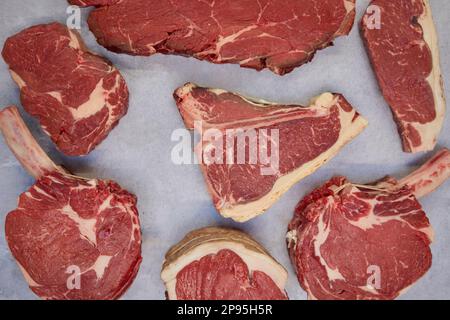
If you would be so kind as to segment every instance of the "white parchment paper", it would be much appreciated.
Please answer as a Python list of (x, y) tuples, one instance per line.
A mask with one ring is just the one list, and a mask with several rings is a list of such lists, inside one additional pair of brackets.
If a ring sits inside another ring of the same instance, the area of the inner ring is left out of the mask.
[[(268, 71), (260, 72), (242, 69), (235, 65), (215, 65), (189, 58), (158, 55), (149, 58), (114, 54), (99, 46), (85, 23), (89, 9), (83, 10), (82, 35), (90, 49), (107, 57), (119, 68), (125, 77), (131, 93), (129, 112), (120, 124), (94, 152), (83, 158), (70, 158), (62, 156), (38, 127), (36, 121), (25, 115), (25, 119), (44, 148), (56, 160), (81, 176), (113, 179), (138, 196), (143, 236), (143, 262), (136, 280), (123, 299), (164, 299), (164, 287), (159, 275), (165, 252), (191, 230), (210, 225), (238, 227), (246, 231), (268, 249), (289, 271), (287, 291), (291, 299), (305, 299), (306, 295), (299, 285), (288, 257), (284, 237), (296, 203), (310, 191), (335, 175), (347, 175), (353, 182), (365, 183), (390, 175), (402, 177), (428, 158), (430, 154), (411, 155), (402, 152), (400, 141), (389, 109), (379, 91), (356, 25), (348, 37), (339, 38), (333, 47), (320, 51), (312, 62), (283, 77), (277, 76)], [(369, 127), (334, 159), (316, 173), (300, 182), (281, 198), (266, 214), (242, 225), (221, 218), (214, 209), (199, 168), (195, 165), (176, 166), (171, 161), (171, 150), (176, 143), (171, 141), (171, 134), (176, 129), (184, 127), (172, 97), (173, 90), (189, 81), (238, 92), (248, 95), (284, 103), (307, 103), (311, 97), (325, 91), (340, 92), (370, 121)], [(6, 244), (4, 233), (4, 222), (7, 213), (16, 207), (18, 196), (34, 182), (20, 166), (1, 138), (0, 140), (0, 299), (36, 299), (35, 295), (30, 291)], [(450, 299), (450, 181), (434, 193), (421, 201), (435, 229), (436, 240), (432, 247), (434, 257), (432, 269), (401, 298), (406, 299)], [(2, 0), (0, 4), (0, 46), (10, 36), (31, 25), (56, 21), (65, 23), (67, 4), (65, 0)], [(432, 0), (431, 4), (440, 39), (441, 61), (444, 78), (447, 84), (446, 96), (450, 97), (450, 0)], [(11, 79), (4, 61), (0, 58), (0, 108), (12, 104), (20, 105), (18, 88)], [(450, 121), (448, 116), (438, 147), (450, 147)], [(358, 0), (357, 24), (369, 1)]]

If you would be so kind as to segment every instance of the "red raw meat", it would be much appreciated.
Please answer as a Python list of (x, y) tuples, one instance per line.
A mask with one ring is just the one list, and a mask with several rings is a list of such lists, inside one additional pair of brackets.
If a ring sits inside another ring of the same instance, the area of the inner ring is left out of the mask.
[[(226, 161), (222, 163), (202, 161), (201, 167), (215, 206), (222, 216), (241, 222), (246, 221), (264, 212), (286, 192), (290, 187), (322, 166), (339, 152), (342, 147), (363, 131), (367, 123), (340, 94), (325, 93), (312, 101), (309, 107), (294, 105), (281, 105), (248, 98), (218, 89), (202, 88), (190, 83), (178, 89), (175, 93), (175, 99), (187, 129), (194, 129), (194, 121), (201, 121), (203, 131), (210, 129), (218, 129), (224, 137), (230, 129), (247, 131), (254, 129), (259, 151), (265, 146), (261, 141), (265, 132), (273, 139), (269, 133), (278, 129), (278, 142), (272, 147), (278, 149), (278, 168), (269, 167), (274, 171), (270, 174), (263, 174), (268, 165), (261, 161), (240, 163), (234, 160), (234, 164)], [(201, 159), (214, 144), (206, 139), (206, 134), (202, 133), (203, 140), (197, 147)], [(251, 147), (249, 140), (239, 141), (235, 135), (233, 144), (244, 148)], [(223, 149), (223, 159), (227, 159), (227, 145)], [(238, 157), (238, 148), (234, 148), (234, 159)], [(271, 151), (272, 144), (268, 144)]]
[[(450, 151), (445, 149), (414, 173), (402, 180), (398, 181), (389, 177), (373, 185), (355, 185), (343, 177), (336, 177), (303, 199), (297, 207), (288, 231), (288, 249), (301, 285), (308, 293), (309, 299), (394, 299), (403, 293), (427, 272), (431, 265), (432, 259), (430, 245), (433, 240), (433, 230), (426, 215), (417, 199), (430, 193), (450, 177)], [(375, 278), (370, 278), (373, 274), (379, 279), (378, 286)]]
[(77, 177), (56, 166), (35, 141), (19, 114), (16, 107), (9, 107), (0, 112), (0, 128), (8, 145), (22, 164), (37, 180), (31, 188), (20, 196), (18, 208), (7, 215), (5, 226), (6, 239), (11, 251), (31, 289), (35, 293), (43, 299), (115, 299), (120, 297), (132, 283), (137, 274), (141, 261), (141, 232), (135, 196), (123, 189), (116, 182)]
[(349, 33), (353, 25), (355, 16), (355, 0), (208, 0), (204, 1), (190, 0), (91, 0), (68, 0), (72, 4), (97, 7), (90, 14), (88, 21), (89, 26), (101, 45), (112, 51), (136, 55), (151, 55), (157, 53), (185, 55), (215, 63), (234, 63), (242, 66), (259, 70), (267, 68), (280, 75), (290, 72), (295, 68), (310, 61), (318, 50), (329, 46), (335, 38)]
[(171, 300), (286, 300), (287, 296), (284, 289), (287, 279), (287, 271), (275, 261), (263, 247), (243, 232), (235, 230), (220, 228), (205, 228), (191, 232), (179, 243), (170, 249), (166, 256), (161, 275), (167, 290), (167, 298)]
[[(440, 65), (439, 51), (437, 35), (432, 17), (431, 8), (428, 0), (372, 0), (370, 8), (378, 8), (379, 12), (371, 10), (367, 12), (362, 21), (362, 35), (384, 97), (391, 107), (403, 144), (404, 152), (418, 152), (434, 150), (444, 122), (446, 107)], [(378, 29), (374, 23), (374, 14), (378, 14), (381, 21)]]
[(62, 152), (68, 155), (75, 156), (86, 155), (107, 137), (109, 133), (126, 113), (128, 108), (128, 90), (124, 79), (117, 69), (107, 60), (88, 51), (78, 33), (57, 22), (45, 25), (38, 25), (26, 29), (6, 40), (2, 53), (4, 60), (9, 66), (12, 77), (19, 87), (21, 95), (21, 101), (26, 111), (38, 119), (43, 129)]

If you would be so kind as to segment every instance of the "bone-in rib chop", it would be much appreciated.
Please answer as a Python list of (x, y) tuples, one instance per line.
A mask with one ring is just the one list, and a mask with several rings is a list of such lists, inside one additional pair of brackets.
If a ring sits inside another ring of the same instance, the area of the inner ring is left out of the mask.
[(26, 192), (20, 195), (17, 209), (9, 213), (6, 218), (5, 233), (9, 247), (31, 290), (40, 297), (46, 299), (118, 299), (131, 284), (136, 276), (141, 262), (141, 232), (135, 196), (123, 189), (114, 181), (81, 178), (70, 174), (60, 167), (54, 164), (36, 142), (23, 121), (15, 107), (8, 107), (0, 112), (0, 129), (9, 147), (26, 170), (36, 179), (36, 183)]

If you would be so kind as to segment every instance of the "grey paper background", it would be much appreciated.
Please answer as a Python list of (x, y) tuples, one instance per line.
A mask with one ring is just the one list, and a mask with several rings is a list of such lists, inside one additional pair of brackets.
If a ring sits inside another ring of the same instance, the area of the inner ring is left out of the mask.
[[(380, 93), (356, 26), (348, 37), (339, 38), (333, 47), (320, 51), (312, 62), (281, 78), (267, 71), (260, 73), (233, 65), (214, 65), (188, 58), (158, 55), (149, 58), (118, 55), (107, 51), (98, 45), (87, 27), (85, 20), (89, 9), (83, 10), (82, 35), (90, 49), (107, 57), (121, 70), (127, 81), (131, 94), (129, 113), (107, 139), (90, 155), (84, 158), (70, 158), (62, 156), (38, 127), (36, 121), (25, 115), (25, 119), (44, 148), (55, 160), (82, 176), (113, 179), (138, 196), (143, 236), (143, 262), (136, 280), (123, 299), (164, 299), (164, 287), (159, 275), (165, 252), (191, 230), (209, 225), (236, 226), (246, 231), (267, 248), (289, 271), (287, 291), (291, 299), (306, 299), (306, 294), (299, 286), (288, 256), (284, 239), (286, 229), (296, 203), (309, 191), (337, 174), (345, 175), (357, 183), (371, 182), (388, 174), (400, 177), (407, 174), (431, 155), (410, 155), (402, 152), (399, 138), (390, 111)], [(170, 154), (175, 142), (170, 141), (173, 130), (184, 127), (172, 97), (173, 90), (188, 81), (239, 92), (248, 95), (281, 102), (307, 103), (311, 97), (325, 91), (341, 92), (370, 122), (368, 129), (318, 172), (300, 182), (287, 193), (264, 215), (242, 225), (223, 219), (215, 212), (199, 169), (196, 165), (179, 166), (172, 164)], [(17, 197), (34, 182), (23, 170), (0, 137), (0, 299), (35, 299), (36, 297), (28, 288), (8, 249), (4, 235), (4, 221), (7, 213), (16, 207)], [(432, 269), (401, 298), (406, 299), (450, 299), (450, 182), (421, 201), (435, 229), (436, 240), (432, 247), (434, 257)], [(65, 0), (2, 0), (0, 4), (0, 43), (2, 47), (7, 37), (31, 25), (54, 21), (65, 22), (67, 5)], [(434, 17), (440, 38), (441, 62), (447, 86), (446, 96), (450, 98), (450, 0), (431, 0)], [(0, 58), (0, 107), (15, 104), (20, 106), (18, 89), (10, 78), (6, 64)], [(450, 122), (447, 118), (438, 147), (450, 146)], [(369, 1), (358, 0), (358, 23)]]

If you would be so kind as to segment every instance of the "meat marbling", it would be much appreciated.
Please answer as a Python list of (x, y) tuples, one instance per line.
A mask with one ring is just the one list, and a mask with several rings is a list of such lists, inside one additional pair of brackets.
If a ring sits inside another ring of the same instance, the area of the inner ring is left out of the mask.
[(53, 163), (36, 142), (23, 121), (15, 107), (8, 107), (0, 112), (0, 129), (9, 147), (23, 166), (37, 181), (29, 190), (20, 196), (17, 209), (9, 213), (6, 218), (5, 233), (9, 247), (32, 291), (40, 297), (46, 299), (115, 299), (120, 297), (132, 283), (137, 274), (141, 261), (141, 232), (135, 196), (120, 187), (116, 182), (83, 178), (72, 175)]
[(355, 16), (355, 0), (208, 0), (204, 1), (180, 0), (68, 0), (73, 4), (83, 6), (96, 6), (88, 18), (89, 26), (100, 44), (112, 51), (137, 55), (151, 55), (157, 53), (185, 55), (215, 63), (234, 63), (242, 66), (259, 70), (267, 68), (280, 75), (290, 72), (295, 68), (311, 60), (316, 51), (331, 45), (335, 38), (349, 33), (353, 25)]
[(124, 79), (117, 69), (107, 60), (88, 51), (77, 31), (71, 30), (59, 23), (33, 26), (22, 31), (6, 40), (2, 53), (4, 60), (8, 64), (12, 77), (20, 89), (21, 102), (27, 112), (38, 119), (43, 129), (62, 152), (68, 155), (75, 156), (85, 155), (92, 151), (97, 145), (103, 141), (126, 113), (128, 108), (128, 90)]
[[(444, 122), (446, 107), (440, 65), (438, 39), (432, 16), (431, 8), (428, 0), (372, 0), (370, 8), (377, 8), (378, 12), (374, 10), (368, 10), (361, 23), (362, 27), (362, 35), (382, 92), (392, 110), (403, 144), (404, 152), (420, 152), (434, 150)], [(378, 14), (380, 20), (377, 27), (374, 14)]]
[[(203, 88), (190, 83), (176, 90), (174, 97), (187, 129), (194, 129), (196, 121), (201, 123), (202, 141), (197, 145), (198, 158), (203, 160), (200, 165), (215, 206), (222, 216), (241, 222), (249, 220), (262, 213), (274, 203), (294, 184), (314, 172), (338, 153), (342, 147), (363, 131), (367, 123), (340, 94), (325, 93), (312, 101), (309, 107), (294, 105), (283, 105), (247, 98), (224, 90)], [(246, 153), (246, 161), (241, 163), (237, 161), (239, 149), (252, 148), (250, 140), (241, 141), (233, 135), (233, 150), (228, 147), (224, 138), (223, 159), (229, 159), (228, 152), (234, 152), (233, 163), (227, 161), (210, 163), (204, 156), (217, 146), (206, 138), (208, 129), (219, 130), (223, 136), (227, 136), (227, 131), (232, 130), (246, 132), (254, 129), (259, 151), (263, 149), (278, 150), (278, 165), (276, 169), (272, 166), (273, 171), (270, 175), (262, 173), (266, 166), (260, 159), (254, 163), (248, 162), (249, 152)], [(278, 143), (264, 145), (261, 141), (267, 134), (273, 142), (272, 130), (278, 130)]]
[(165, 283), (167, 298), (171, 300), (283, 300), (287, 299), (285, 288), (287, 280), (287, 272), (262, 246), (246, 234), (236, 230), (210, 227), (190, 232), (181, 242), (171, 248), (166, 255), (161, 274), (162, 279)]
[(389, 177), (373, 185), (361, 185), (353, 184), (343, 177), (336, 177), (304, 198), (298, 205), (289, 227), (287, 238), (289, 252), (301, 286), (306, 290), (310, 299), (394, 299), (403, 293), (427, 272), (431, 266), (432, 258), (430, 246), (434, 236), (432, 228), (426, 215), (417, 199), (430, 193), (450, 177), (450, 151), (444, 149), (413, 174), (399, 181)]

